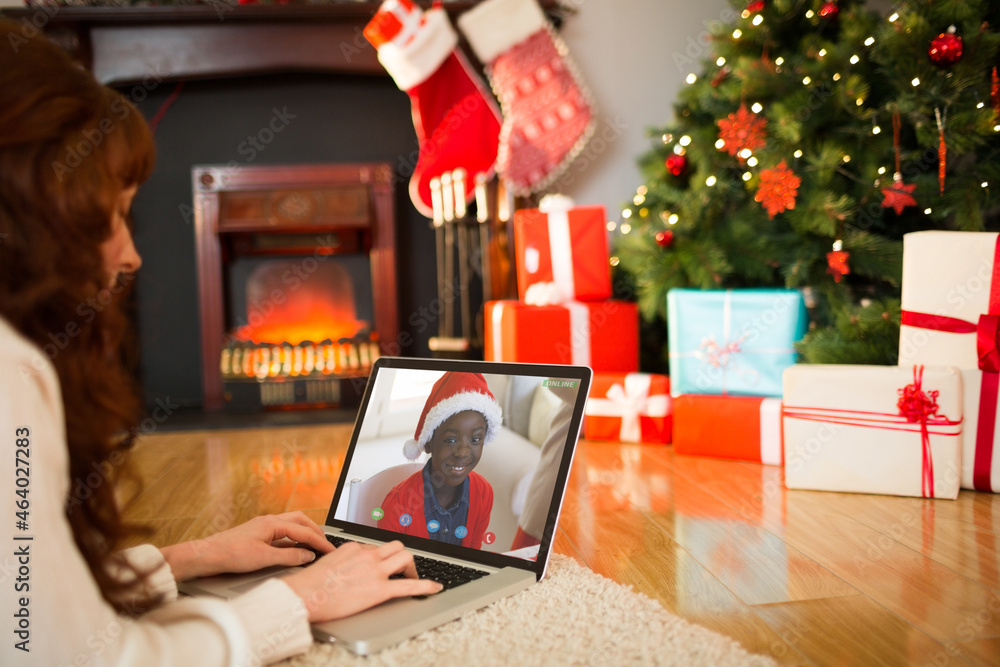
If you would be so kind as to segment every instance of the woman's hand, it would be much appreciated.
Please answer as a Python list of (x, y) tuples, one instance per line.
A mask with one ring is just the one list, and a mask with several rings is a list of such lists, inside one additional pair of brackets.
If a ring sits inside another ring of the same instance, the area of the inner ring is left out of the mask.
[(334, 550), (317, 524), (300, 511), (283, 514), (257, 517), (243, 524), (206, 538), (163, 548), (161, 550), (177, 581), (223, 573), (249, 572), (273, 565), (300, 565), (313, 561), (316, 555), (310, 550), (294, 545), (300, 542), (323, 554)]
[[(377, 546), (348, 542), (319, 559), (315, 564), (282, 578), (304, 602), (308, 611), (310, 622), (321, 622), (346, 617), (396, 597), (433, 594), (442, 591), (442, 585), (429, 580), (418, 579), (412, 555), (405, 550), (400, 542), (395, 541)], [(389, 579), (394, 574), (404, 574), (403, 578)]]

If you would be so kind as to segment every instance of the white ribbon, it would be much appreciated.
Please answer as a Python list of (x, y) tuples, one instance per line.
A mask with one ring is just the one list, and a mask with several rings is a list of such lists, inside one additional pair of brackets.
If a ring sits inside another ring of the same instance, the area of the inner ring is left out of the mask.
[(570, 301), (561, 305), (568, 309), (570, 317), (570, 335), (571, 357), (573, 365), (590, 366), (591, 362), (591, 346), (590, 311), (586, 304), (574, 301)]
[(531, 284), (525, 291), (524, 303), (537, 306), (556, 305), (561, 305), (572, 299), (571, 295), (563, 294), (560, 287), (554, 282), (539, 282)]
[(781, 465), (782, 453), (782, 417), (781, 413), (782, 399), (778, 398), (764, 398), (760, 405), (760, 447), (761, 463), (769, 465)]
[(671, 406), (671, 398), (665, 394), (649, 396), (652, 375), (644, 373), (628, 373), (624, 379), (624, 386), (616, 382), (608, 391), (605, 398), (588, 398), (585, 413), (589, 416), (599, 416), (622, 417), (619, 440), (623, 442), (641, 442), (641, 427), (640, 416), (655, 417), (664, 417), (669, 414)]
[(561, 293), (572, 297), (575, 293), (575, 287), (572, 248), (572, 241), (568, 217), (568, 210), (562, 209), (550, 211), (547, 216), (549, 243), (553, 282), (558, 286)]
[(492, 306), (491, 328), (492, 332), (492, 361), (506, 361), (503, 357), (502, 323), (503, 317), (503, 312), (506, 305), (506, 301), (495, 301)]

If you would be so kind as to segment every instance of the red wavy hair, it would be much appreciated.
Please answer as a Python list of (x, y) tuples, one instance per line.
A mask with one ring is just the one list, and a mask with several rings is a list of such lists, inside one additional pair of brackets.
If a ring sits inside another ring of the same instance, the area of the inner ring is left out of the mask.
[[(155, 150), (151, 133), (140, 112), (120, 94), (100, 84), (58, 47), (41, 35), (27, 38), (21, 24), (0, 20), (0, 305), (0, 315), (49, 357), (58, 374), (63, 398), (70, 463), (71, 497), (67, 499), (66, 513), (76, 543), (106, 599), (118, 608), (127, 585), (111, 573), (113, 554), (125, 538), (142, 530), (125, 524), (115, 492), (118, 485), (129, 479), (124, 452), (131, 446), (140, 414), (139, 391), (119, 352), (132, 329), (120, 303), (128, 280), (119, 279), (109, 295), (100, 245), (110, 237), (113, 211), (122, 190), (147, 180), (152, 170)], [(94, 470), (102, 470), (102, 481), (94, 483)]]

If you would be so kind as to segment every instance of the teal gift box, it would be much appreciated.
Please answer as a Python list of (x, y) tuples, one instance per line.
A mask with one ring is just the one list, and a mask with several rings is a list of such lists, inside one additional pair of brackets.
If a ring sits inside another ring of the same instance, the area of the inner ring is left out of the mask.
[(800, 340), (807, 330), (808, 320), (802, 291), (789, 289), (754, 289), (702, 290), (677, 288), (668, 291), (667, 300), (669, 360), (671, 395), (692, 394), (782, 396), (782, 370), (798, 361), (794, 343)]

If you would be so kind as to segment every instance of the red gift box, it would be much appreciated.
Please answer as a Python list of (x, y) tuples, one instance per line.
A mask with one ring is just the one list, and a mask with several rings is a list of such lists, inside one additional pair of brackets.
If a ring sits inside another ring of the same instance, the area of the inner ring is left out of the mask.
[(563, 298), (585, 301), (604, 301), (612, 295), (605, 210), (600, 206), (588, 206), (542, 212), (538, 209), (515, 210), (514, 220), (515, 258), (519, 298), (525, 302), (528, 288), (535, 283), (555, 283)]
[(638, 311), (635, 303), (620, 301), (606, 301), (599, 303), (568, 302), (560, 305), (535, 306), (512, 300), (488, 301), (485, 310), (485, 359), (491, 361), (507, 361), (582, 365), (589, 366), (595, 371), (627, 373), (638, 371)]
[(600, 440), (624, 442), (669, 443), (671, 439), (672, 413), (669, 391), (669, 379), (666, 375), (639, 373), (595, 373), (593, 378), (584, 416), (584, 437), (590, 440)]
[(677, 454), (753, 461), (774, 465), (783, 465), (781, 398), (685, 394), (674, 398), (673, 447)]

